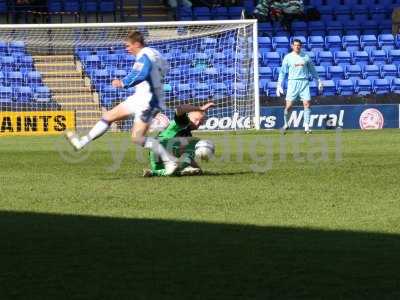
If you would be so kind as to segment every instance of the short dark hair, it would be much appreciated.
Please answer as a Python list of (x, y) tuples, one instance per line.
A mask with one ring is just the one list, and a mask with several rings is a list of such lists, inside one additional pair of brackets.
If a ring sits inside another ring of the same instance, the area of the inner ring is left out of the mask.
[(301, 46), (302, 44), (301, 40), (297, 39), (293, 39), (292, 41), (292, 45), (296, 42), (300, 44)]
[(142, 44), (144, 47), (145, 43), (144, 37), (142, 33), (138, 31), (130, 31), (127, 36), (126, 40), (129, 42), (133, 43), (138, 42)]

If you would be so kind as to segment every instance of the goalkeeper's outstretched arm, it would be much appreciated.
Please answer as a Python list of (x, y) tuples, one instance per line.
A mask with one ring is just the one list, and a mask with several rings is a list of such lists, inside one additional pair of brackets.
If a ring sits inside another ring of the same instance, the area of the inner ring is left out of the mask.
[(209, 102), (202, 106), (194, 106), (190, 104), (185, 104), (181, 105), (176, 108), (176, 115), (179, 116), (184, 115), (182, 114), (189, 113), (195, 111), (206, 112), (207, 110), (216, 105), (212, 102)]

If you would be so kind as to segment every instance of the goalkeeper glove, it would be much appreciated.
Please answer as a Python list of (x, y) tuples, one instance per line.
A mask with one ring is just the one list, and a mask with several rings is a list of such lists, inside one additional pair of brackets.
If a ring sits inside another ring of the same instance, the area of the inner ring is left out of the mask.
[(282, 86), (280, 82), (278, 82), (276, 90), (276, 94), (278, 98), (279, 97), (284, 94), (284, 92)]
[(321, 79), (318, 79), (318, 87), (319, 93), (321, 93), (322, 94), (324, 86), (323, 88), (323, 85)]

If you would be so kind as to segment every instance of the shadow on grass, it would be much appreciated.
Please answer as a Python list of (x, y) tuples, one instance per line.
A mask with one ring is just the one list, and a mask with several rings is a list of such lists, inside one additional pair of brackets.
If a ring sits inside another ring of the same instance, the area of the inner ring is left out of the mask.
[(400, 236), (374, 233), (310, 230), (304, 229), (154, 220), (128, 219), (24, 213), (0, 212), (0, 299), (379, 299), (399, 299)]

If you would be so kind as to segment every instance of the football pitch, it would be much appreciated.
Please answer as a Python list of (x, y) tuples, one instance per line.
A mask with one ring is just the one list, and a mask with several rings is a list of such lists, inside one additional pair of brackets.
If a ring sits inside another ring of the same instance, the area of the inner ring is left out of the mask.
[(299, 132), (289, 132), (285, 137), (274, 131), (196, 134), (215, 141), (217, 154), (212, 161), (200, 163), (206, 174), (194, 177), (142, 178), (142, 169), (147, 167), (145, 152), (138, 151), (130, 143), (128, 134), (109, 134), (93, 143), (83, 153), (73, 153), (62, 137), (2, 137), (0, 143), (0, 299), (400, 299), (400, 130), (382, 130), (378, 131), (323, 131), (307, 136)]

